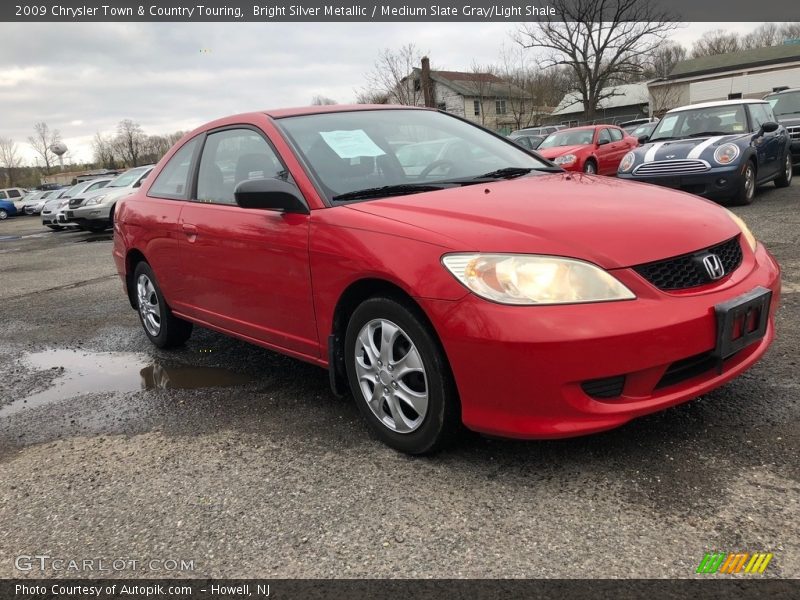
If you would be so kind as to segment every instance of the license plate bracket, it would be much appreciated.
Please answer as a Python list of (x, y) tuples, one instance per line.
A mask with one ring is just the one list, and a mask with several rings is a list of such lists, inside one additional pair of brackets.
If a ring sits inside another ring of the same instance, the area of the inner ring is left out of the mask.
[(713, 356), (717, 358), (720, 371), (724, 360), (765, 336), (768, 322), (772, 291), (759, 286), (745, 294), (714, 306), (717, 325), (716, 344)]

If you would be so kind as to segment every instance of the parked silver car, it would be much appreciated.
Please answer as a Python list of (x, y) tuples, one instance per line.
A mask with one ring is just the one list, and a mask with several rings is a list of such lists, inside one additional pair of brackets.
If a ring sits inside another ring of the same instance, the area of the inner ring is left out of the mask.
[(101, 190), (90, 195), (70, 199), (68, 208), (63, 212), (63, 220), (59, 214), (59, 224), (73, 223), (95, 232), (102, 231), (112, 225), (115, 206), (117, 201), (133, 193), (153, 169), (154, 165), (149, 165), (130, 169), (116, 177)]
[(81, 182), (71, 187), (66, 190), (56, 198), (52, 197), (46, 201), (41, 212), (42, 218), (42, 224), (54, 230), (59, 230), (64, 229), (64, 225), (58, 224), (58, 216), (59, 212), (67, 209), (70, 199), (92, 193), (105, 187), (113, 179), (109, 177), (104, 177)]
[(22, 212), (27, 215), (34, 215), (40, 213), (46, 201), (56, 197), (64, 191), (63, 189), (58, 189), (56, 190), (45, 190), (39, 191), (34, 194), (27, 196), (23, 201), (23, 205)]

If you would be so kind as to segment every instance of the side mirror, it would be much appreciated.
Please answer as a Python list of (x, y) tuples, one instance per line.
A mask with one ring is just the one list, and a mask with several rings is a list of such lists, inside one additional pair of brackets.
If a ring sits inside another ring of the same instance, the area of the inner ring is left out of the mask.
[(637, 138), (639, 144), (644, 144), (648, 142), (649, 140), (649, 136), (647, 135), (642, 135)]
[(599, 139), (597, 143), (597, 146), (601, 146), (610, 143), (611, 140), (607, 139)]
[(775, 132), (779, 127), (779, 123), (769, 121), (762, 124), (760, 129), (760, 133), (770, 133)]
[(241, 207), (246, 208), (272, 210), (293, 213), (310, 214), (309, 210), (297, 187), (289, 182), (275, 178), (265, 178), (241, 181), (236, 187), (234, 193), (235, 202)]

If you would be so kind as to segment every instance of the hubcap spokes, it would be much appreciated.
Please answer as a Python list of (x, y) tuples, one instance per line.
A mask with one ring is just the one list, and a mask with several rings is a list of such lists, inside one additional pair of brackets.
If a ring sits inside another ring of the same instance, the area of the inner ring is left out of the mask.
[(155, 337), (159, 334), (161, 325), (161, 319), (159, 302), (157, 294), (151, 281), (147, 275), (143, 274), (139, 276), (137, 283), (137, 291), (138, 309), (144, 326), (148, 333)]
[(745, 176), (746, 195), (749, 199), (753, 196), (755, 187), (754, 184), (754, 175), (752, 167), (748, 167)]
[(355, 351), (355, 368), (363, 398), (375, 416), (389, 429), (398, 433), (409, 433), (416, 430), (423, 422), (428, 408), (428, 387), (426, 374), (420, 354), (409, 337), (399, 326), (385, 319), (376, 319), (366, 323), (357, 336)]

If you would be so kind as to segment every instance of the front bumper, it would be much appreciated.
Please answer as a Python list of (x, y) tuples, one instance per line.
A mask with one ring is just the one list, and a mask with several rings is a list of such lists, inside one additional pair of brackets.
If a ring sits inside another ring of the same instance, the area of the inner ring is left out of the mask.
[(733, 167), (714, 167), (703, 173), (676, 175), (655, 175), (640, 176), (630, 173), (618, 173), (619, 178), (666, 187), (683, 191), (711, 199), (720, 199), (732, 197), (740, 190), (743, 180), (743, 172), (744, 165), (739, 164)]
[[(617, 427), (636, 417), (658, 411), (700, 396), (736, 377), (762, 357), (774, 338), (774, 313), (780, 302), (780, 268), (761, 244), (754, 255), (747, 247), (742, 266), (719, 283), (687, 292), (667, 293), (656, 289), (630, 269), (619, 269), (613, 273), (638, 296), (632, 301), (537, 307), (515, 307), (491, 303), (470, 294), (458, 302), (423, 299), (419, 300), (436, 327), (454, 374), (461, 401), (463, 422), (468, 428), (489, 434), (520, 438), (551, 438), (577, 436)], [(714, 349), (716, 341), (716, 322), (714, 306), (761, 286), (773, 291), (766, 336), (725, 361), (721, 373), (713, 365), (706, 369), (682, 371), (682, 378), (669, 375), (689, 359), (704, 356)], [(624, 386), (619, 397), (603, 398), (590, 395), (581, 384), (624, 375)]]
[(111, 205), (99, 204), (101, 205), (83, 206), (72, 209), (68, 208), (63, 211), (65, 222), (81, 225), (106, 223), (110, 223), (110, 213)]

